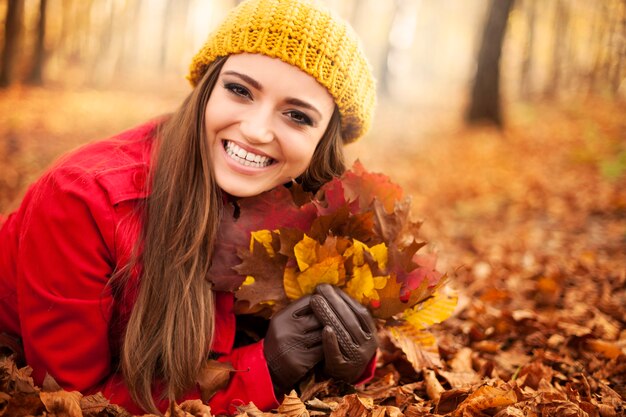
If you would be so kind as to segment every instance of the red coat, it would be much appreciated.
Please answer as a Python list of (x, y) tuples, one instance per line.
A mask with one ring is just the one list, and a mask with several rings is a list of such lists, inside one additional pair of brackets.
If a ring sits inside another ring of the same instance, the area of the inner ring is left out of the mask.
[[(102, 391), (107, 398), (134, 413), (142, 413), (131, 400), (120, 373), (115, 368), (115, 358), (119, 351), (120, 335), (132, 306), (114, 299), (107, 284), (115, 268), (126, 264), (140, 229), (141, 205), (146, 197), (145, 184), (156, 123), (152, 122), (107, 140), (90, 144), (67, 155), (30, 188), (19, 209), (3, 221), (0, 217), (0, 331), (22, 337), (27, 363), (32, 367), (35, 382), (41, 384), (47, 372), (66, 390), (77, 390), (87, 394)], [(216, 293), (216, 328), (212, 351), (221, 354), (220, 360), (230, 362), (239, 372), (233, 373), (228, 387), (216, 394), (209, 402), (215, 414), (234, 411), (232, 406), (253, 401), (260, 409), (269, 409), (277, 406), (261, 342), (239, 348), (233, 348), (235, 329), (232, 293)], [(199, 398), (197, 390), (188, 394), (185, 398)]]

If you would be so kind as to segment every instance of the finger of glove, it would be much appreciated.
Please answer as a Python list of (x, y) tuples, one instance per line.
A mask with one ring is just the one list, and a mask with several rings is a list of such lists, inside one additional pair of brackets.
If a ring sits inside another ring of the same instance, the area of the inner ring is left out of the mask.
[(338, 288), (335, 289), (338, 294), (348, 305), (355, 314), (360, 322), (362, 328), (366, 333), (375, 334), (376, 330), (376, 325), (370, 313), (366, 307), (359, 303), (342, 290)]
[(298, 329), (298, 333), (303, 334), (309, 333), (317, 330), (321, 330), (322, 324), (314, 313), (310, 305), (311, 296), (306, 296), (292, 303), (278, 313), (272, 320), (271, 326), (272, 325), (280, 332), (280, 327), (291, 328), (295, 327)]
[(315, 314), (325, 327), (327, 326), (332, 328), (338, 340), (345, 357), (348, 357), (350, 352), (356, 345), (352, 337), (333, 309), (325, 298), (320, 295), (313, 295), (311, 302), (311, 306)]
[[(331, 325), (336, 332), (340, 340), (345, 337), (344, 334), (348, 336), (350, 341), (358, 345), (360, 345), (371, 337), (368, 330), (364, 330), (361, 326), (361, 322), (355, 313), (346, 302), (332, 286), (326, 285), (321, 285), (316, 288), (316, 293), (311, 300), (311, 306), (314, 312), (324, 325)], [(322, 310), (328, 310), (327, 315), (320, 315)]]
[(326, 373), (332, 376), (333, 374), (333, 370), (340, 366), (344, 365), (346, 362), (338, 342), (337, 336), (332, 327), (328, 326), (325, 326), (322, 332), (322, 342)]

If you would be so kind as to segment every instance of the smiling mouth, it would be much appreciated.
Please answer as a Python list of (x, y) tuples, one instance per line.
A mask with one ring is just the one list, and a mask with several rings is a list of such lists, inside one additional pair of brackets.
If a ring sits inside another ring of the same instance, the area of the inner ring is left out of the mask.
[(252, 153), (247, 151), (231, 141), (225, 140), (223, 142), (225, 151), (231, 159), (242, 165), (257, 168), (263, 168), (272, 164), (276, 161), (269, 157)]

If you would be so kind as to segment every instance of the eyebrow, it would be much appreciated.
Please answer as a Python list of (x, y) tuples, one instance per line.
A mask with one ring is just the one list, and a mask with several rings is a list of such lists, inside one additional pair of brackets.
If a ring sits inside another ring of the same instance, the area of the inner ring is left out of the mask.
[[(321, 112), (315, 107), (311, 104), (307, 102), (297, 98), (293, 97), (289, 97), (284, 101), (289, 104), (294, 105), (308, 109), (316, 113), (321, 120), (323, 118)], [(258, 81), (251, 77), (245, 74), (240, 73), (235, 71), (230, 70), (223, 73), (225, 75), (237, 76), (236, 77), (240, 78), (251, 85), (256, 89), (263, 92), (263, 87)]]

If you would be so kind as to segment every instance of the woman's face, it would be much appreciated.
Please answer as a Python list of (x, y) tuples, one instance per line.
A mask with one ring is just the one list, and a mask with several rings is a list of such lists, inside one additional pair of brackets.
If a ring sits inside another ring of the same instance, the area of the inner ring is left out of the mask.
[(237, 197), (253, 196), (290, 181), (303, 173), (310, 163), (315, 149), (325, 131), (334, 110), (334, 101), (329, 92), (312, 77), (299, 69), (280, 60), (257, 54), (239, 54), (228, 57), (222, 68), (205, 110), (205, 128), (211, 151), (212, 166), (217, 183), (222, 190)]

